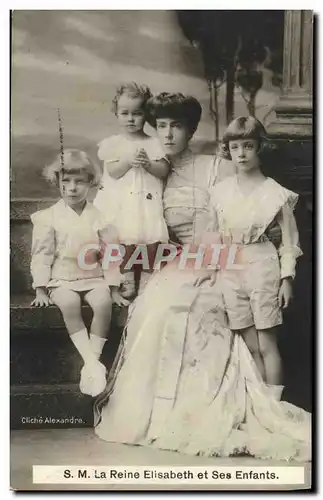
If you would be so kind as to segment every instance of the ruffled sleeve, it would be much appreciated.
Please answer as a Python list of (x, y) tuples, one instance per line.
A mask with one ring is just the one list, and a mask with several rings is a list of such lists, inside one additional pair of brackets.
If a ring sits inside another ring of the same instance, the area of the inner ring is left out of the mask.
[(294, 278), (297, 258), (298, 258), (302, 255), (302, 251), (299, 245), (299, 235), (296, 222), (293, 211), (294, 211), (298, 199), (298, 195), (290, 192), (286, 202), (282, 208), (278, 215), (277, 220), (281, 229), (282, 237), (282, 241), (278, 251), (280, 257), (281, 269), (281, 279), (288, 277)]
[(106, 163), (113, 163), (120, 160), (121, 155), (120, 146), (120, 141), (118, 136), (111, 136), (101, 141), (98, 145), (98, 158)]
[(51, 278), (51, 268), (54, 260), (55, 252), (55, 231), (52, 222), (51, 211), (50, 209), (46, 209), (31, 215), (31, 219), (33, 226), (31, 258), (31, 272), (33, 280), (33, 288), (44, 287), (48, 284)]

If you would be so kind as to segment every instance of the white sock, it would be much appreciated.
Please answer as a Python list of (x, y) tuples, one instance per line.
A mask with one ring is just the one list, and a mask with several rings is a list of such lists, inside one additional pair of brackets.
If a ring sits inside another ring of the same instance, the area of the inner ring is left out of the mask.
[(90, 334), (90, 344), (95, 357), (97, 358), (95, 359), (99, 359), (103, 350), (104, 346), (105, 343), (107, 339), (99, 336), (98, 335)]
[(83, 329), (71, 335), (70, 336), (71, 340), (82, 357), (85, 363), (95, 361), (96, 358), (95, 358), (88, 335), (87, 329)]

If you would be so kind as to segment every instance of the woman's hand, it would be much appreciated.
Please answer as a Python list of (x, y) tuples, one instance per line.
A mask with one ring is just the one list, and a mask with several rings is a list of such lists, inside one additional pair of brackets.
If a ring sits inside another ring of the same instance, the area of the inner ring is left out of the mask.
[(119, 289), (115, 287), (111, 287), (111, 296), (114, 303), (116, 304), (120, 307), (128, 307), (130, 303), (130, 301), (122, 297), (122, 296), (119, 291)]
[(31, 306), (38, 307), (47, 307), (53, 303), (49, 297), (48, 298), (47, 291), (43, 288), (36, 288), (36, 295), (35, 299), (31, 302)]
[(282, 281), (279, 291), (278, 300), (279, 298), (279, 307), (285, 309), (288, 307), (293, 297), (292, 282), (291, 278), (284, 278)]
[(201, 277), (197, 278), (198, 279), (194, 282), (194, 286), (197, 287), (201, 286), (204, 282), (209, 281), (209, 285), (210, 287), (214, 285), (216, 281), (216, 273), (214, 272), (211, 274), (205, 275)]

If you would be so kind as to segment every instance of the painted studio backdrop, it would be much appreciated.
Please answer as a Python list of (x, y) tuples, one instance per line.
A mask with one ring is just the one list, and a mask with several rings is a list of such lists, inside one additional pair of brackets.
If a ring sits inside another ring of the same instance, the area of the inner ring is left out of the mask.
[[(68, 147), (78, 147), (96, 155), (96, 145), (101, 139), (116, 133), (117, 124), (110, 105), (118, 84), (129, 81), (147, 84), (154, 93), (164, 91), (190, 93), (201, 102), (203, 109), (202, 119), (193, 142), (193, 148), (211, 154), (215, 152), (215, 140), (221, 136), (230, 117), (253, 112), (268, 129), (270, 138), (264, 162), (269, 174), (301, 195), (296, 214), (304, 256), (298, 265), (294, 302), (286, 314), (280, 338), (280, 345), (284, 366), (285, 399), (310, 411), (312, 403), (311, 367), (312, 363), (312, 312), (311, 308), (312, 248), (312, 136), (308, 126), (312, 113), (310, 100), (312, 63), (311, 35), (304, 11), (300, 18), (292, 11), (254, 11), (261, 21), (256, 23), (266, 35), (261, 44), (254, 38), (249, 42), (251, 61), (241, 53), (238, 64), (231, 55), (229, 44), (216, 53), (221, 60), (236, 66), (226, 66), (226, 78), (213, 64), (189, 16), (173, 11), (15, 11), (12, 15), (11, 165), (11, 421), (13, 428), (37, 427), (37, 423), (21, 424), (21, 415), (53, 414), (56, 418), (81, 414), (86, 425), (92, 425), (92, 401), (79, 393), (77, 382), (80, 360), (67, 338), (59, 311), (55, 308), (37, 310), (30, 307), (31, 281), (29, 272), (31, 233), (30, 214), (51, 204), (59, 195), (41, 176), (41, 169), (56, 156), (60, 147), (58, 108), (61, 114), (64, 144)], [(116, 317), (105, 354), (107, 365), (111, 364), (125, 318)], [(231, 30), (235, 31), (235, 22), (228, 20)], [(246, 74), (255, 78), (244, 83)], [(196, 18), (195, 27), (204, 21)]]

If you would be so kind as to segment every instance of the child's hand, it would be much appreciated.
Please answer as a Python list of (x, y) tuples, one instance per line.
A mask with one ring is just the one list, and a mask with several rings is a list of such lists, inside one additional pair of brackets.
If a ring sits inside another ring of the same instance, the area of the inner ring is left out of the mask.
[(279, 298), (279, 307), (285, 309), (288, 307), (293, 297), (292, 283), (290, 278), (284, 278), (282, 281), (279, 291), (278, 300)]
[(112, 288), (111, 293), (112, 298), (113, 302), (117, 304), (119, 307), (123, 306), (124, 307), (128, 307), (130, 303), (130, 301), (122, 297), (118, 289), (116, 288)]
[(41, 288), (37, 288), (39, 289), (36, 289), (36, 295), (35, 299), (31, 302), (31, 306), (38, 307), (46, 307), (52, 304), (54, 304), (48, 296), (45, 290)]
[(149, 169), (151, 165), (149, 158), (146, 152), (142, 147), (137, 153), (135, 159), (132, 164), (135, 167), (141, 167), (147, 169)]
[(133, 165), (136, 160), (137, 156), (137, 151), (130, 151), (128, 152), (127, 152), (123, 155), (122, 160), (122, 161), (126, 163), (131, 167), (135, 165)]

